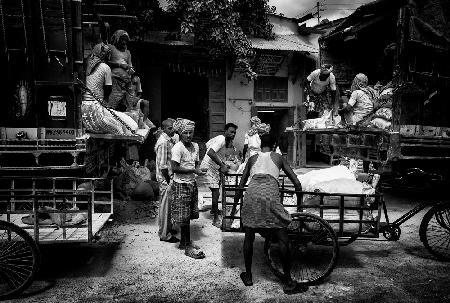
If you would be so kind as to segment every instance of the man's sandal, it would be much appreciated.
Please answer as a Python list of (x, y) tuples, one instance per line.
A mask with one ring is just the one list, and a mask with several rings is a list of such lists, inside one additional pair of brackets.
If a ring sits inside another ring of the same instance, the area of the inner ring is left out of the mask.
[(185, 255), (194, 259), (201, 259), (205, 258), (205, 254), (200, 250), (192, 246), (188, 246), (185, 251)]
[(177, 247), (180, 249), (185, 249), (190, 246), (195, 249), (199, 250), (200, 248), (200, 247), (196, 245), (191, 241), (186, 245), (186, 243), (180, 242), (179, 246)]

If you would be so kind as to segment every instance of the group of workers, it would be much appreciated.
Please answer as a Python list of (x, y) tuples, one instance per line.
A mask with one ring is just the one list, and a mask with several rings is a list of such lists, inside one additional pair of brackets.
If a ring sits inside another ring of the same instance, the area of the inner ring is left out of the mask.
[[(212, 205), (213, 225), (220, 227), (221, 222), (218, 209), (220, 173), (227, 173), (231, 166), (225, 161), (233, 148), (233, 143), (238, 127), (232, 123), (226, 123), (223, 134), (215, 137), (208, 141), (206, 154), (200, 164), (198, 143), (192, 142), (196, 122), (180, 119), (167, 119), (162, 122), (162, 132), (155, 146), (156, 156), (157, 179), (160, 185), (160, 204), (158, 218), (160, 240), (172, 243), (179, 243), (178, 248), (183, 249), (186, 256), (196, 259), (204, 259), (205, 253), (190, 238), (190, 220), (199, 219), (197, 176), (204, 176), (206, 185), (210, 187), (212, 194)], [(289, 246), (287, 231), (291, 218), (280, 202), (279, 198), (278, 179), (281, 168), (295, 185), (296, 190), (301, 191), (301, 184), (283, 156), (275, 151), (277, 146), (275, 139), (268, 132), (269, 127), (254, 116), (251, 121), (252, 126), (246, 136), (246, 160), (242, 178), (235, 196), (235, 204), (240, 201), (244, 186), (250, 178), (250, 181), (243, 202), (241, 213), (245, 234), (244, 247), (245, 271), (240, 276), (246, 287), (253, 284), (251, 267), (255, 232), (277, 239), (280, 244), (282, 264), (285, 275), (283, 290), (287, 293), (305, 292), (307, 286), (296, 282), (291, 278), (290, 269)], [(177, 232), (176, 228), (180, 230), (180, 238), (176, 237)]]
[[(270, 134), (270, 125), (263, 123), (257, 116), (250, 119), (250, 129), (245, 135), (243, 154), (244, 163), (238, 168), (237, 155), (233, 143), (238, 127), (232, 123), (225, 124), (224, 133), (209, 140), (206, 144), (206, 153), (201, 163), (198, 144), (192, 141), (196, 122), (181, 118), (164, 120), (154, 148), (156, 156), (156, 178), (160, 188), (158, 216), (159, 234), (160, 241), (179, 243), (178, 247), (183, 250), (186, 256), (196, 259), (204, 259), (205, 253), (191, 240), (190, 229), (190, 220), (199, 218), (197, 176), (202, 176), (212, 195), (212, 224), (217, 227), (221, 226), (220, 212), (218, 208), (220, 181), (220, 173), (226, 173), (232, 168), (244, 172), (234, 199), (237, 204), (242, 197), (244, 185), (250, 180), (243, 201), (241, 212), (242, 222), (245, 233), (244, 248), (245, 270), (240, 276), (246, 286), (253, 285), (252, 268), (253, 241), (257, 232), (266, 237), (277, 239), (280, 246), (282, 264), (285, 276), (283, 289), (288, 293), (305, 291), (308, 286), (299, 284), (291, 278), (290, 269), (289, 246), (287, 231), (291, 218), (280, 202), (278, 184), (279, 173), (282, 169), (294, 185), (296, 190), (301, 191), (301, 185), (295, 174), (277, 148), (277, 142)], [(85, 93), (82, 104), (82, 116), (84, 125), (89, 131), (117, 134), (127, 133), (130, 129), (155, 127), (148, 119), (149, 109), (149, 102), (140, 98), (141, 89), (131, 62), (131, 55), (127, 48), (128, 36), (126, 32), (119, 30), (113, 34), (112, 44), (97, 43), (87, 63), (87, 71), (86, 84), (89, 90)], [(331, 66), (326, 65), (308, 75), (308, 91), (311, 110), (322, 111), (330, 109), (334, 112), (338, 112), (336, 100), (336, 81)], [(359, 93), (355, 93), (348, 102), (349, 106), (355, 106), (363, 96)], [(359, 79), (355, 89), (366, 93), (365, 86), (367, 79)], [(180, 237), (175, 237), (179, 229)], [(331, 93), (331, 99), (325, 98)]]
[(352, 83), (351, 87), (341, 99), (337, 91), (336, 79), (333, 73), (333, 66), (329, 64), (323, 64), (320, 68), (315, 70), (309, 74), (305, 81), (304, 85), (307, 97), (305, 104), (307, 108), (307, 118), (316, 118), (321, 117), (325, 114), (331, 114), (332, 120), (339, 115), (344, 125), (354, 125), (360, 122), (366, 117), (373, 112), (377, 98), (379, 93), (374, 89), (368, 86), (368, 77), (364, 74), (360, 73), (356, 75)]

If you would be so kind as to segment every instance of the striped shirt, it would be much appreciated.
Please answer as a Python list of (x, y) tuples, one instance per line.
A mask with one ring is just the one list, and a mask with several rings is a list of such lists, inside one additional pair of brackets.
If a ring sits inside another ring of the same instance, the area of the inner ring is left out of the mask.
[(165, 169), (169, 169), (169, 176), (172, 174), (170, 165), (171, 157), (171, 150), (174, 144), (173, 140), (167, 134), (163, 132), (159, 137), (155, 145), (156, 161), (156, 173), (157, 181), (161, 183), (166, 181), (164, 176), (162, 175), (161, 170)]

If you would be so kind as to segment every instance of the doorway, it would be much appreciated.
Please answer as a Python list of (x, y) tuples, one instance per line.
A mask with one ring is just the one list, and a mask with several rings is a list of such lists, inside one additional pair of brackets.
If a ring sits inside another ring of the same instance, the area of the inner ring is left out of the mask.
[(161, 110), (161, 116), (162, 120), (169, 118), (185, 118), (195, 122), (194, 142), (205, 142), (208, 140), (209, 128), (208, 101), (208, 78), (204, 76), (179, 72), (165, 71), (162, 75)]
[(289, 134), (285, 132), (285, 128), (293, 124), (293, 111), (288, 108), (258, 108), (257, 115), (263, 123), (270, 124), (271, 129), (270, 134), (274, 136), (277, 140), (277, 142), (281, 152), (284, 154), (288, 154), (291, 145), (292, 147), (292, 141), (290, 145)]

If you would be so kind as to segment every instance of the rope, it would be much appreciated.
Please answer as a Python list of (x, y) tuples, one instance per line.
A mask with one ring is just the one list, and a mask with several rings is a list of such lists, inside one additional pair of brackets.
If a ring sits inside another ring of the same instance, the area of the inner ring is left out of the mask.
[(93, 92), (88, 88), (84, 82), (77, 77), (76, 80), (80, 85), (82, 90), (88, 93), (101, 105), (112, 114), (113, 117), (117, 120), (130, 131), (133, 135), (137, 133), (130, 127), (118, 116), (116, 114), (112, 109), (108, 107), (106, 103), (102, 100)]
[(21, 0), (21, 6), (22, 16), (23, 26), (25, 42), (25, 48), (24, 52), (25, 52), (26, 61), (28, 62), (28, 58), (27, 51), (28, 50), (27, 37), (26, 25), (25, 22), (26, 22), (25, 15), (23, 0)]
[(61, 5), (62, 21), (64, 34), (65, 44), (65, 48), (64, 52), (66, 61), (66, 65), (68, 62), (68, 58), (67, 54), (68, 44), (67, 33), (65, 19), (64, 4), (64, 0), (61, 0)]
[(39, 0), (40, 15), (41, 19), (41, 25), (43, 37), (43, 41), (45, 52), (46, 53), (48, 58), (48, 62), (50, 63), (50, 57), (47, 46), (46, 37), (44, 21), (44, 18), (42, 6), (42, 0)]
[[(3, 37), (5, 49), (5, 51), (8, 55), (8, 51), (6, 37), (6, 30), (4, 22), (4, 18), (3, 9), (2, 0), (0, 0), (0, 13), (2, 20), (2, 25)], [(9, 54), (8, 56), (8, 62), (9, 60)]]

